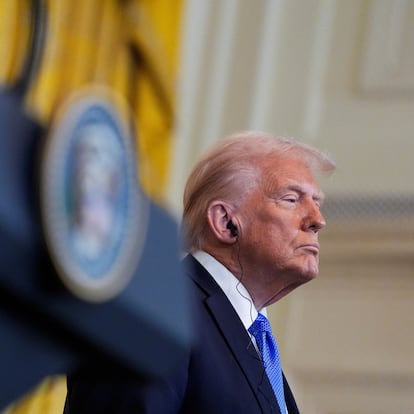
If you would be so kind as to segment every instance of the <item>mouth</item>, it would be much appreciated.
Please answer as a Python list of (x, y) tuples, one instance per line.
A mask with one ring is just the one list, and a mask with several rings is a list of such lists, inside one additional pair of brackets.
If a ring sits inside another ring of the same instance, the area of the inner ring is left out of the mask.
[(298, 247), (300, 248), (300, 249), (308, 251), (315, 255), (319, 254), (320, 248), (320, 247), (319, 243), (307, 243), (309, 244), (304, 244)]

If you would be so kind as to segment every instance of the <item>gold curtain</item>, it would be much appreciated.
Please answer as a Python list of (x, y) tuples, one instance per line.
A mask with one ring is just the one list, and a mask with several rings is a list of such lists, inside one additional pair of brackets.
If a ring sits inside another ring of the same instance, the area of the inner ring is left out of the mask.
[(84, 86), (94, 84), (110, 87), (126, 99), (132, 112), (137, 130), (137, 148), (140, 155), (140, 177), (143, 187), (153, 199), (162, 202), (167, 183), (174, 117), (174, 95), (178, 54), (182, 0), (1, 0), (0, 5), (0, 57), (2, 64), (0, 68), (0, 87), (11, 86), (18, 77), (29, 51), (31, 28), (31, 10), (34, 3), (42, 4), (45, 11), (45, 42), (40, 54), (40, 64), (26, 95), (25, 104), (30, 114), (40, 122), (47, 126), (59, 105), (71, 93)]
[[(41, 5), (43, 12), (44, 45), (39, 54), (39, 64), (25, 94), (24, 104), (29, 114), (47, 128), (60, 104), (72, 93), (88, 85), (103, 85), (121, 94), (128, 104), (134, 120), (139, 161), (139, 173), (142, 186), (153, 200), (163, 203), (168, 177), (174, 119), (174, 91), (178, 56), (180, 20), (183, 0), (0, 0), (0, 9), (0, 88), (12, 87), (21, 75), (30, 51), (32, 30), (35, 26), (32, 17), (33, 5)], [(66, 383), (64, 375), (47, 378), (31, 393), (13, 404), (6, 410), (6, 414), (47, 414), (62, 413), (66, 391)]]

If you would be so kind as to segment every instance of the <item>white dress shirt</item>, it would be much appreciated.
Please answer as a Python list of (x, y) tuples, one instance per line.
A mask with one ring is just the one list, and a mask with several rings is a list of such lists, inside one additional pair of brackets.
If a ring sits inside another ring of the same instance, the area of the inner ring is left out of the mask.
[[(208, 271), (223, 291), (229, 300), (242, 322), (247, 332), (257, 316), (258, 312), (254, 305), (250, 295), (240, 280), (235, 277), (226, 267), (209, 254), (203, 251), (196, 251), (193, 255), (196, 260)], [(267, 316), (266, 308), (259, 310), (263, 315)]]

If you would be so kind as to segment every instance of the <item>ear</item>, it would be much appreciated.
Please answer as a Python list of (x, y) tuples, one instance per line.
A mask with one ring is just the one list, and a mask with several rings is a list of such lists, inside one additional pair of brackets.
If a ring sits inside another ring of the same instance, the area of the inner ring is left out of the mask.
[(210, 229), (214, 236), (221, 242), (229, 244), (233, 244), (237, 240), (237, 236), (232, 235), (231, 231), (228, 227), (228, 223), (231, 218), (231, 207), (226, 203), (222, 201), (213, 201), (209, 206), (207, 210), (207, 221)]

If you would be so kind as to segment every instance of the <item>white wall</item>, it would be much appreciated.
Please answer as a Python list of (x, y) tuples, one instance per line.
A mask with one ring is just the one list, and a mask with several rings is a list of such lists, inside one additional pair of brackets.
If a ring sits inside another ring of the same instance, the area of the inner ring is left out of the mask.
[(187, 17), (183, 29), (181, 82), (178, 91), (180, 106), (176, 136), (177, 143), (176, 166), (173, 171), (170, 202), (179, 212), (181, 200), (177, 196), (183, 187), (186, 175), (194, 158), (214, 141), (231, 132), (249, 128), (268, 130), (278, 134), (293, 136), (333, 153), (339, 167), (335, 177), (325, 184), (329, 195), (387, 194), (391, 192), (414, 195), (414, 189), (410, 177), (414, 176), (413, 150), (414, 72), (414, 2), (407, 0), (209, 0), (187, 0)]

